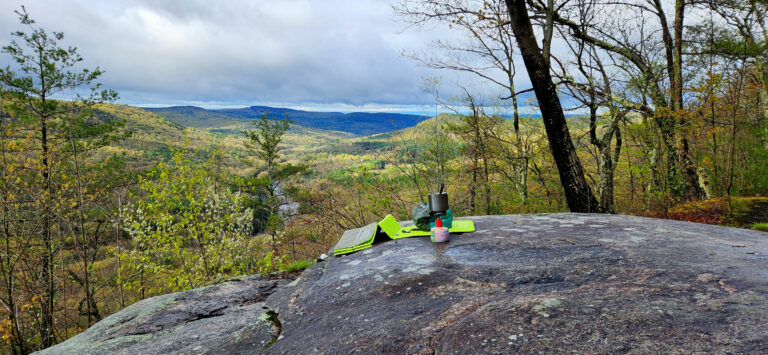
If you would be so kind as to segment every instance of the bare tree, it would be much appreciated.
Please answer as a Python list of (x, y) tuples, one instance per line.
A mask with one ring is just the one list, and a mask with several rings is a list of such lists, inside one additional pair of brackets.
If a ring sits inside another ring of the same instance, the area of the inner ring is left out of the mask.
[[(705, 196), (698, 174), (696, 163), (691, 154), (685, 129), (688, 125), (684, 107), (683, 93), (685, 73), (683, 69), (684, 21), (690, 7), (690, 1), (678, 0), (671, 6), (673, 15), (671, 22), (667, 15), (669, 8), (660, 0), (614, 1), (600, 3), (599, 12), (610, 15), (598, 20), (592, 17), (588, 23), (572, 15), (580, 12), (557, 8), (554, 12), (541, 0), (534, 0), (531, 5), (539, 15), (550, 14), (555, 24), (565, 27), (571, 37), (587, 42), (617, 58), (623, 58), (628, 65), (627, 72), (633, 76), (644, 96), (648, 95), (650, 102), (636, 101), (629, 106), (648, 115), (654, 119), (661, 132), (668, 155), (668, 186), (682, 185), (682, 191), (688, 198), (701, 198)], [(641, 29), (638, 34), (625, 35), (621, 28)], [(676, 184), (678, 171), (682, 177), (682, 184)], [(617, 18), (621, 13), (631, 13), (625, 17)], [(580, 1), (574, 8), (583, 5)]]
[(521, 135), (520, 122), (519, 96), (533, 90), (531, 89), (517, 91), (515, 85), (517, 74), (517, 68), (514, 58), (516, 53), (514, 36), (509, 26), (501, 25), (507, 19), (506, 4), (501, 0), (478, 2), (458, 2), (416, 1), (406, 0), (398, 3), (395, 7), (396, 13), (403, 19), (415, 25), (422, 25), (431, 21), (444, 22), (461, 31), (467, 38), (461, 42), (438, 40), (432, 44), (436, 50), (428, 53), (416, 52), (405, 53), (407, 56), (428, 67), (470, 73), (501, 88), (504, 92), (499, 99), (511, 100), (512, 115), (515, 139), (511, 141), (513, 149), (514, 184), (523, 204), (527, 202), (528, 190), (528, 175), (530, 154)]
[[(422, 25), (433, 21), (449, 23), (460, 27), (470, 34), (474, 40), (463, 47), (438, 43), (441, 48), (464, 55), (449, 61), (431, 58), (422, 61), (430, 66), (470, 72), (508, 89), (513, 100), (521, 93), (514, 90), (514, 67), (512, 43), (516, 43), (522, 56), (539, 103), (552, 154), (556, 163), (569, 208), (577, 212), (600, 212), (600, 207), (586, 179), (570, 135), (556, 87), (551, 77), (549, 67), (549, 53), (552, 35), (545, 30), (545, 47), (543, 51), (539, 48), (525, 1), (488, 2), (470, 1), (403, 0), (395, 6), (396, 13), (413, 24)], [(488, 72), (492, 68), (507, 74), (504, 82)], [(484, 66), (474, 62), (467, 62), (473, 58), (485, 60)]]

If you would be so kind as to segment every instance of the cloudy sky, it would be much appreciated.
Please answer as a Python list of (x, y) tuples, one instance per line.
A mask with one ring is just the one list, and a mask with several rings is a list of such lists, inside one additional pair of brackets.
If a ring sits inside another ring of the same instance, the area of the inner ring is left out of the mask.
[[(449, 72), (436, 72), (422, 67), (401, 55), (402, 50), (422, 50), (435, 38), (450, 39), (455, 36), (450, 30), (442, 28), (406, 30), (406, 25), (394, 18), (389, 0), (230, 0), (223, 1), (163, 0), (26, 0), (24, 4), (37, 25), (49, 31), (65, 32), (64, 44), (77, 46), (89, 67), (98, 66), (106, 71), (101, 83), (119, 92), (121, 103), (144, 106), (195, 105), (206, 107), (238, 107), (256, 104), (311, 109), (351, 111), (387, 110), (416, 112), (427, 109), (433, 100), (424, 90), (424, 77), (442, 76), (444, 93), (458, 92), (454, 84), (479, 85)], [(0, 43), (4, 45), (11, 40), (10, 32), (20, 29), (15, 11), (22, 3), (10, 0), (0, 0)], [(4, 53), (0, 58), (0, 66), (11, 64)]]

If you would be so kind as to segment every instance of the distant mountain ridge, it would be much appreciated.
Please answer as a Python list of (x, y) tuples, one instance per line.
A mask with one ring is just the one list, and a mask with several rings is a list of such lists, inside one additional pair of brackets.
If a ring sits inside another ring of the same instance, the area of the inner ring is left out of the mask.
[(225, 126), (234, 122), (246, 122), (257, 118), (265, 111), (270, 119), (281, 119), (287, 115), (296, 125), (327, 130), (333, 130), (353, 133), (359, 135), (369, 135), (393, 131), (414, 126), (430, 117), (426, 116), (395, 113), (378, 113), (356, 112), (349, 113), (308, 111), (264, 106), (254, 106), (236, 109), (219, 109), (211, 110), (193, 106), (175, 106), (160, 108), (145, 108), (145, 110), (155, 113), (184, 126), (200, 128), (208, 128)]

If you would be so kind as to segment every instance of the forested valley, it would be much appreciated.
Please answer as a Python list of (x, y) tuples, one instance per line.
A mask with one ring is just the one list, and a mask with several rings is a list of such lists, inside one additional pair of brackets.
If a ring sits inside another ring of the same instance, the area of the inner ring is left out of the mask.
[[(503, 93), (497, 96), (462, 85), (462, 96), (443, 97), (441, 88), (452, 84), (433, 77), (423, 81), (435, 101), (429, 116), (368, 136), (344, 124), (301, 126), (288, 115), (270, 115), (266, 108), (257, 118), (230, 117), (209, 111), (149, 110), (118, 104), (118, 93), (100, 85), (101, 68), (83, 68), (83, 59), (62, 33), (43, 30), (22, 7), (19, 11), (19, 31), (9, 35), (2, 54), (12, 64), (0, 70), (0, 328), (2, 353), (25, 354), (59, 343), (134, 302), (160, 294), (186, 290), (254, 272), (275, 277), (307, 268), (332, 247), (344, 230), (363, 226), (391, 213), (399, 220), (411, 220), (411, 210), (431, 192), (446, 189), (455, 216), (557, 212), (619, 213), (768, 230), (768, 3), (764, 0), (660, 1), (526, 0), (401, 0), (392, 5), (395, 17), (414, 32), (435, 24), (449, 26), (463, 36), (460, 42), (438, 41), (404, 54), (425, 67), (466, 73)], [(516, 86), (526, 74), (533, 87)], [(363, 132), (379, 129), (374, 121)]]

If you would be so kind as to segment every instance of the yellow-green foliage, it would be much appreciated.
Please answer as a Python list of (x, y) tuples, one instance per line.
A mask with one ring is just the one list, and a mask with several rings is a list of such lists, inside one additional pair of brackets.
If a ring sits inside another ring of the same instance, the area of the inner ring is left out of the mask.
[(145, 162), (154, 162), (171, 157), (170, 147), (180, 148), (187, 147), (198, 150), (202, 150), (214, 145), (222, 151), (225, 166), (233, 167), (238, 164), (237, 157), (244, 152), (241, 140), (218, 136), (207, 131), (191, 128), (185, 128), (151, 112), (135, 107), (124, 105), (103, 104), (97, 106), (96, 115), (103, 120), (121, 120), (125, 122), (125, 129), (132, 133), (129, 138), (102, 149), (102, 154), (124, 154), (131, 160)]
[(309, 267), (313, 264), (313, 262), (309, 260), (301, 260), (286, 265), (282, 267), (282, 271), (290, 273), (290, 272), (301, 271)]
[[(728, 203), (727, 199), (723, 198), (714, 198), (708, 200), (691, 202), (674, 206), (669, 209), (669, 212), (694, 212), (703, 210), (716, 208)], [(732, 213), (737, 216), (747, 213), (757, 204), (768, 204), (768, 197), (732, 197), (730, 202), (731, 202)]]
[[(201, 151), (213, 145), (222, 151), (222, 164), (229, 172), (244, 176), (248, 175), (254, 170), (244, 166), (240, 160), (247, 154), (244, 145), (247, 137), (240, 131), (251, 128), (250, 122), (230, 123), (226, 126), (219, 126), (203, 128), (183, 127), (155, 113), (136, 107), (124, 105), (105, 104), (97, 106), (97, 115), (105, 120), (124, 120), (126, 129), (133, 133), (130, 137), (114, 145), (101, 149), (102, 156), (114, 154), (124, 154), (129, 158), (136, 161), (156, 161), (170, 157), (170, 147), (181, 148), (185, 146)], [(290, 129), (283, 135), (280, 147), (280, 154), (285, 162), (296, 164), (314, 160), (315, 151), (333, 144), (355, 138), (355, 134), (344, 132), (317, 129), (291, 125)]]
[(240, 194), (232, 192), (217, 181), (213, 156), (203, 164), (195, 164), (185, 155), (185, 151), (173, 149), (171, 161), (159, 163), (147, 176), (140, 179), (140, 199), (124, 211), (123, 224), (126, 231), (131, 237), (131, 248), (119, 252), (125, 269), (120, 274), (133, 276), (121, 281), (130, 289), (143, 288), (150, 294), (189, 289), (200, 286), (217, 278), (256, 271), (256, 263), (249, 258), (256, 246), (251, 243), (251, 210), (243, 207), (243, 200)]

